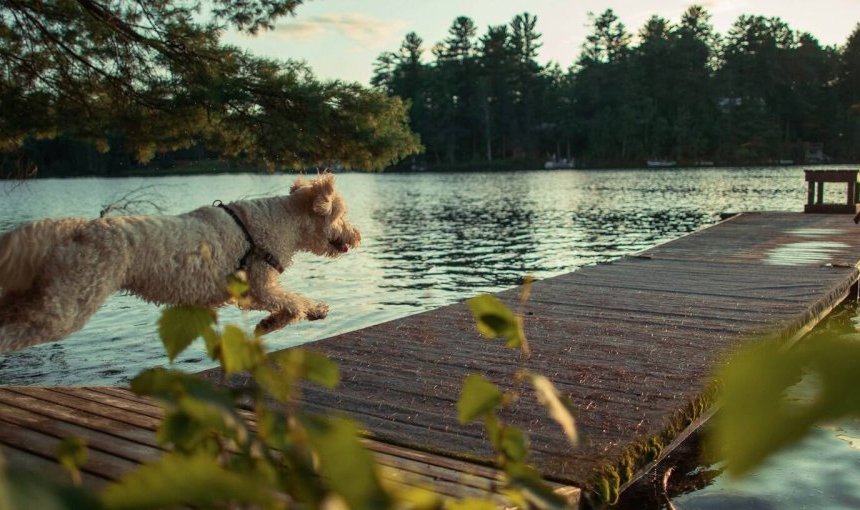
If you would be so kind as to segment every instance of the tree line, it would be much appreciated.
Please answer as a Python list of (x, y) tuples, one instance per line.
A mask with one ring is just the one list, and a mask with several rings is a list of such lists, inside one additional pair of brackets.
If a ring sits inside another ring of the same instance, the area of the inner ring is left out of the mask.
[(574, 157), (584, 166), (641, 165), (648, 159), (671, 160), (689, 164), (744, 164), (812, 161), (829, 162), (860, 161), (860, 23), (841, 47), (822, 45), (813, 35), (795, 30), (779, 18), (742, 14), (725, 35), (716, 32), (706, 9), (695, 4), (684, 11), (678, 23), (653, 15), (634, 36), (610, 8), (599, 15), (590, 14), (591, 27), (575, 63), (565, 70), (557, 62), (542, 66), (536, 59), (541, 45), (536, 16), (526, 13), (515, 16), (508, 25), (489, 26), (480, 37), (473, 19), (456, 17), (445, 39), (430, 48), (431, 59), (425, 59), (425, 43), (415, 32), (407, 34), (399, 49), (381, 54), (376, 61), (371, 85), (411, 103), (409, 126), (420, 136), (426, 152), (401, 164), (406, 167), (504, 166)]

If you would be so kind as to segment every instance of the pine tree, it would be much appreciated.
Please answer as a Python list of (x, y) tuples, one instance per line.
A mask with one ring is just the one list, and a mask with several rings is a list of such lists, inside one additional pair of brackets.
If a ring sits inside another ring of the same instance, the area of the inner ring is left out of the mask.
[(156, 153), (187, 147), (202, 142), (225, 157), (243, 158), (273, 167), (304, 167), (332, 162), (357, 168), (378, 169), (419, 149), (416, 137), (408, 130), (406, 110), (401, 100), (353, 84), (317, 81), (304, 64), (263, 59), (220, 43), (220, 34), (228, 27), (250, 33), (271, 28), (277, 19), (294, 12), (301, 0), (191, 1), (151, 0), (2, 0), (0, 15), (0, 152), (19, 150), (26, 140), (64, 135), (91, 142), (105, 152), (115, 140), (140, 161), (149, 161)]

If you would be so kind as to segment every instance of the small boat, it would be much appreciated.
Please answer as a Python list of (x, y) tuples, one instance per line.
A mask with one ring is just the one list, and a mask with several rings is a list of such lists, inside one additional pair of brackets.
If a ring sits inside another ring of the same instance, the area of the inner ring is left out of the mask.
[(676, 161), (664, 160), (647, 160), (646, 163), (648, 168), (676, 167), (677, 163)]
[(794, 163), (794, 161), (790, 159), (781, 159), (777, 161), (779, 165), (787, 166), (795, 164)]
[(575, 164), (575, 158), (563, 158), (561, 159), (555, 159), (547, 160), (544, 164), (544, 169), (563, 169), (574, 168)]

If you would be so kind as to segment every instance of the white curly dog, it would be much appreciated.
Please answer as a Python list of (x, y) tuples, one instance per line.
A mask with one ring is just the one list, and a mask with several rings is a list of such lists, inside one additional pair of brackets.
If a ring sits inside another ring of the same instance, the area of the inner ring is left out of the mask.
[(250, 288), (244, 307), (271, 312), (256, 327), (263, 334), (297, 321), (322, 319), (328, 314), (328, 306), (279, 287), (278, 276), (298, 250), (334, 258), (360, 243), (360, 231), (346, 219), (346, 205), (334, 188), (334, 176), (327, 174), (312, 180), (297, 179), (288, 195), (205, 207), (177, 216), (121, 216), (90, 220), (78, 218), (48, 219), (28, 223), (0, 237), (0, 353), (62, 338), (83, 327), (87, 320), (112, 293), (123, 289), (154, 303), (218, 307), (228, 302), (227, 277), (239, 269), (246, 271)]

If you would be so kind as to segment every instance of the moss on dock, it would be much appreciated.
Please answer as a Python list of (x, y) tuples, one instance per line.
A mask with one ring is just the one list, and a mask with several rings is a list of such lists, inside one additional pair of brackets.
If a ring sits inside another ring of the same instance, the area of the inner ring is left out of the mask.
[(651, 463), (660, 460), (667, 446), (677, 439), (691, 426), (701, 419), (716, 402), (719, 387), (718, 383), (710, 383), (701, 395), (689, 402), (686, 407), (675, 412), (670, 418), (666, 427), (656, 434), (640, 438), (628, 445), (617, 459), (607, 462), (597, 469), (597, 473), (585, 488), (586, 499), (591, 507), (599, 508), (616, 503), (623, 488), (636, 479), (638, 474)]

